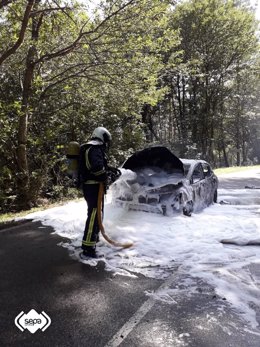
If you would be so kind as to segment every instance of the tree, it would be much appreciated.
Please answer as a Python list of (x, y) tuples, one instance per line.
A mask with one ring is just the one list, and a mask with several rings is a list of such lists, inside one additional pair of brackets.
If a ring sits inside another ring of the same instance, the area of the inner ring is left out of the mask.
[[(10, 55), (14, 54), (21, 45), (23, 43), (26, 31), (28, 25), (32, 10), (33, 6), (34, 6), (35, 0), (28, 0), (26, 7), (22, 16), (21, 22), (21, 26), (18, 32), (18, 37), (15, 43), (13, 43), (10, 47), (6, 47), (1, 53), (0, 58), (0, 66)], [(13, 1), (3, 0), (0, 5), (0, 9), (12, 3), (12, 2)]]
[[(44, 182), (42, 177), (44, 164), (51, 164), (50, 155), (43, 153), (48, 146), (44, 143), (45, 135), (50, 143), (54, 137), (57, 141), (57, 134), (50, 130), (51, 125), (56, 125), (59, 133), (66, 133), (72, 130), (74, 134), (83, 132), (79, 123), (78, 128), (72, 129), (71, 124), (64, 124), (64, 120), (71, 115), (64, 111), (67, 106), (79, 119), (86, 115), (82, 111), (82, 107), (76, 98), (76, 93), (83, 100), (86, 96), (86, 88), (91, 88), (92, 99), (88, 94), (87, 100), (91, 99), (90, 114), (94, 119), (98, 110), (108, 106), (106, 99), (109, 94), (110, 111), (103, 112), (97, 117), (104, 122), (111, 123), (107, 118), (111, 116), (113, 107), (117, 111), (116, 119), (123, 118), (128, 110), (134, 118), (141, 102), (158, 98), (158, 93), (155, 87), (157, 79), (152, 77), (158, 69), (160, 59), (151, 51), (156, 49), (154, 38), (158, 31), (154, 22), (154, 18), (162, 14), (166, 7), (163, 1), (128, 1), (106, 2), (103, 13), (92, 20), (76, 5), (70, 7), (63, 3), (42, 1), (35, 2), (32, 9), (27, 33), (24, 37), (23, 46), (1, 64), (4, 71), (3, 80), (8, 74), (8, 65), (19, 65), (19, 71), (16, 78), (18, 83), (22, 70), (22, 89), (16, 93), (13, 102), (19, 105), (14, 109), (17, 113), (18, 126), (17, 139), (16, 163), (18, 199), (22, 208), (29, 206), (34, 202), (38, 192)], [(93, 100), (102, 87), (105, 92), (97, 102)], [(111, 102), (116, 93), (119, 100), (124, 100), (120, 107), (118, 101)], [(25, 62), (24, 68), (17, 62), (18, 54), (21, 62)], [(34, 146), (42, 151), (35, 156)], [(7, 25), (14, 24), (11, 17)], [(132, 98), (126, 99), (127, 92)], [(67, 24), (65, 29), (63, 24), (65, 19)], [(75, 86), (80, 92), (75, 93)], [(91, 119), (86, 123), (91, 124)], [(62, 119), (56, 118), (62, 115)]]
[[(235, 87), (234, 81), (237, 77), (237, 69), (238, 65), (243, 71), (243, 77), (250, 68), (250, 63), (246, 64), (256, 53), (258, 48), (256, 32), (257, 24), (251, 11), (244, 7), (237, 6), (233, 1), (213, 0), (192, 0), (177, 6), (172, 15), (172, 27), (180, 32), (181, 43), (177, 48), (183, 52), (178, 58), (180, 62), (176, 65), (172, 64), (171, 55), (177, 54), (176, 48), (171, 50), (171, 54), (167, 54), (165, 67), (162, 77), (162, 84), (168, 86), (169, 90), (163, 102), (157, 108), (162, 112), (167, 115), (164, 127), (170, 128), (174, 125), (174, 130), (166, 133), (175, 134), (175, 140), (171, 139), (170, 144), (183, 155), (198, 155), (216, 164), (217, 159), (216, 153), (220, 148), (225, 158), (228, 136), (223, 139), (226, 124), (225, 119), (229, 116), (225, 114), (227, 109), (226, 104), (230, 99)], [(158, 122), (155, 117), (160, 118), (158, 110), (153, 117), (155, 125)], [(222, 144), (218, 143), (221, 138)], [(160, 131), (158, 126), (156, 132)]]

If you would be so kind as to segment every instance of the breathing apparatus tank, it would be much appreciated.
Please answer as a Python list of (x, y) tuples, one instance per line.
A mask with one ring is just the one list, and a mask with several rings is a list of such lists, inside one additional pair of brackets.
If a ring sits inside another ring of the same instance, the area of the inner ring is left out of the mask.
[(75, 141), (72, 141), (68, 144), (66, 156), (67, 160), (67, 173), (69, 177), (76, 180), (78, 177), (78, 161), (80, 149), (80, 145), (79, 143)]

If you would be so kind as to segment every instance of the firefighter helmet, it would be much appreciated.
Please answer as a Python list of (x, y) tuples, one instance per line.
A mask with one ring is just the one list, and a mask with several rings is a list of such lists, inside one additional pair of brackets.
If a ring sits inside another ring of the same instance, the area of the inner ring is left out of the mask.
[(98, 139), (102, 141), (106, 145), (110, 143), (112, 139), (112, 137), (110, 133), (106, 128), (102, 127), (98, 127), (93, 131), (92, 135), (92, 139)]

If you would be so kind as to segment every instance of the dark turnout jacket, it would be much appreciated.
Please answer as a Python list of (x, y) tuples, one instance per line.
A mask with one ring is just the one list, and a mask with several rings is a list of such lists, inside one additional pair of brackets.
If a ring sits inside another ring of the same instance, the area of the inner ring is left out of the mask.
[(101, 182), (105, 182), (107, 178), (107, 160), (103, 144), (99, 141), (93, 140), (81, 146), (80, 155), (80, 161), (79, 166), (80, 178), (81, 182), (88, 184), (98, 183)]

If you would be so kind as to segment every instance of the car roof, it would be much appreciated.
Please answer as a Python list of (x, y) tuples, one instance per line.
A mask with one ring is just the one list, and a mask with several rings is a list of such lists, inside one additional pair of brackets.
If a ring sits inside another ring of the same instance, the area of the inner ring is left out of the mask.
[(206, 160), (198, 159), (181, 159), (183, 158), (180, 159), (183, 163), (184, 164), (193, 166), (199, 163), (204, 164), (208, 164), (209, 166), (208, 162), (204, 161)]

